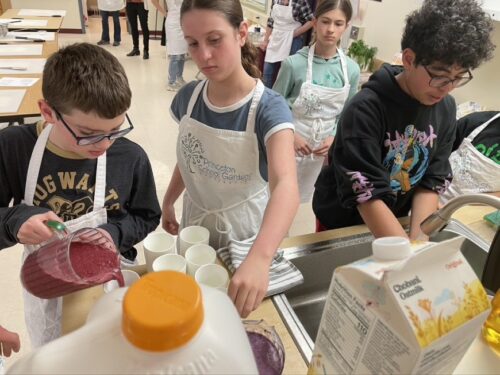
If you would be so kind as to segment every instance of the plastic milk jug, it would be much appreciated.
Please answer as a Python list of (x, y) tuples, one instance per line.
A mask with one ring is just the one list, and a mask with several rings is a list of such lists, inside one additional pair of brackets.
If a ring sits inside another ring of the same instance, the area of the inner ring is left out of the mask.
[(117, 374), (258, 374), (257, 366), (244, 327), (234, 306), (227, 295), (215, 289), (198, 285), (192, 278), (178, 272), (165, 271), (147, 274), (134, 284), (124, 294), (122, 287), (106, 295), (106, 312), (98, 316), (94, 313), (83, 327), (44, 346), (17, 361), (8, 371), (13, 374), (80, 374), (84, 373)]
[(331, 282), (321, 321), (308, 374), (451, 374), (477, 335), (491, 308), (486, 293), (474, 272), (459, 250), (464, 239), (460, 237), (435, 244), (428, 243), (412, 247), (407, 239), (399, 237), (377, 238), (373, 243), (373, 256), (336, 269)]

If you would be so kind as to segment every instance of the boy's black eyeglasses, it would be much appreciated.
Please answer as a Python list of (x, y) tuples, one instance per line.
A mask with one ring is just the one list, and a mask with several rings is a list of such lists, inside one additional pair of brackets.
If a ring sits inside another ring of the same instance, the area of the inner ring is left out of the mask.
[(454, 79), (451, 79), (447, 77), (436, 75), (429, 71), (427, 66), (423, 65), (423, 66), (427, 73), (431, 78), (429, 82), (429, 86), (436, 88), (441, 88), (446, 86), (451, 83), (454, 88), (463, 86), (472, 80), (473, 77), (469, 69), (466, 73), (469, 75), (463, 77), (459, 77)]
[(126, 135), (134, 128), (127, 114), (125, 114), (126, 119), (129, 124), (129, 128), (124, 129), (120, 130), (107, 134), (103, 134), (88, 136), (77, 136), (71, 128), (64, 120), (61, 114), (54, 108), (53, 108), (55, 112), (68, 131), (70, 132), (77, 142), (78, 145), (88, 145), (95, 144), (100, 142), (106, 138), (112, 141), (119, 138), (123, 137)]

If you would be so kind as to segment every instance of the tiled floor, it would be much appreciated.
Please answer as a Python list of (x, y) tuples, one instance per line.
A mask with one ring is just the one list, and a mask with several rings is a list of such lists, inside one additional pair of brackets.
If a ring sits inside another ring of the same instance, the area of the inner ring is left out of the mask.
[[(151, 161), (155, 175), (158, 195), (160, 202), (166, 190), (172, 170), (176, 163), (175, 146), (177, 134), (177, 124), (169, 117), (169, 106), (175, 93), (166, 90), (167, 72), (167, 62), (165, 52), (165, 48), (161, 46), (159, 40), (150, 40), (150, 59), (146, 61), (139, 57), (125, 57), (132, 47), (131, 36), (124, 33), (122, 44), (118, 47), (107, 46), (106, 48), (116, 56), (124, 66), (128, 76), (133, 95), (131, 107), (129, 113), (131, 119), (135, 127), (129, 138), (140, 144), (147, 152)], [(22, 249), (21, 245), (0, 251), (0, 324), (8, 329), (19, 333), (22, 341), (21, 354), (30, 350), (30, 346), (24, 323), (22, 297), (19, 277)], [(78, 42), (87, 42), (96, 43), (100, 38), (100, 19), (92, 16), (89, 21), (89, 27), (86, 34), (62, 34), (59, 39), (61, 46)], [(300, 207), (299, 212), (290, 230), (290, 235), (309, 233), (314, 230), (314, 219), (309, 203)], [(185, 68), (184, 77), (186, 81), (193, 80), (198, 70), (192, 60), (187, 60)], [(8, 366), (22, 355), (16, 354), (7, 361)], [(177, 203), (177, 211), (180, 216), (180, 202)]]

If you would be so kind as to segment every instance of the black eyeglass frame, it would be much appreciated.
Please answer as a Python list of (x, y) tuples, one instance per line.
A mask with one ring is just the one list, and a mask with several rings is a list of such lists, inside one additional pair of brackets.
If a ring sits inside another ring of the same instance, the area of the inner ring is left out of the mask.
[[(466, 70), (469, 76), (467, 77), (463, 77), (452, 79), (450, 79), (447, 77), (436, 75), (429, 71), (428, 67), (426, 65), (422, 65), (425, 70), (429, 76), (430, 78), (429, 83), (429, 87), (440, 88), (444, 87), (451, 83), (454, 88), (461, 87), (465, 85), (470, 82), (473, 78), (473, 76), (470, 70)], [(445, 83), (438, 85), (432, 84), (433, 80), (435, 83), (437, 79), (444, 80), (446, 80)], [(455, 82), (459, 82), (456, 85)]]
[(129, 114), (125, 114), (126, 119), (130, 125), (129, 128), (124, 129), (113, 132), (109, 134), (103, 134), (88, 136), (77, 136), (75, 132), (71, 128), (65, 121), (59, 111), (53, 107), (54, 111), (63, 124), (66, 128), (72, 135), (76, 141), (78, 145), (83, 146), (90, 145), (98, 143), (107, 138), (111, 141), (115, 140), (119, 138), (123, 137), (132, 131), (134, 127), (128, 115)]

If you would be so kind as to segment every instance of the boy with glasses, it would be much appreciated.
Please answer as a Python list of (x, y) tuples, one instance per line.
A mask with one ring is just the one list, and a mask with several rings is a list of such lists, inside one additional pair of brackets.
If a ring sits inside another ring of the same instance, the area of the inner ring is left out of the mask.
[(329, 164), (321, 173), (315, 185), (313, 208), (318, 221), (318, 231), (365, 223), (376, 237), (391, 236), (408, 236), (397, 218), (411, 214), (410, 239), (424, 238), (419, 224), (438, 207), (438, 193), (445, 189), (451, 178), (449, 158), (455, 136), (456, 118), (456, 105), (449, 92), (473, 79), (470, 71), (492, 56), (494, 47), (490, 39), (492, 22), (475, 0), (426, 0), (422, 6), (407, 17), (401, 44), (403, 66), (384, 66), (376, 72), (344, 109), (338, 125), (337, 135), (329, 153)]
[[(50, 57), (44, 66), (42, 90), (44, 98), (38, 102), (44, 120), (32, 125), (9, 127), (0, 132), (0, 249), (20, 243), (25, 245), (25, 256), (38, 248), (41, 243), (51, 238), (53, 233), (46, 224), (49, 219), (64, 222), (67, 229), (72, 231), (85, 227), (96, 227), (113, 240), (124, 262), (133, 262), (137, 254), (134, 246), (158, 226), (161, 214), (151, 167), (147, 155), (140, 146), (122, 137), (132, 130), (133, 126), (126, 112), (130, 107), (131, 93), (125, 71), (116, 58), (104, 49), (90, 44), (82, 43), (65, 47)], [(61, 299), (41, 300), (25, 292), (25, 316), (33, 348), (59, 337), (60, 331)]]

